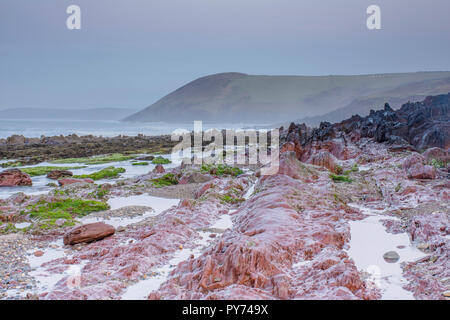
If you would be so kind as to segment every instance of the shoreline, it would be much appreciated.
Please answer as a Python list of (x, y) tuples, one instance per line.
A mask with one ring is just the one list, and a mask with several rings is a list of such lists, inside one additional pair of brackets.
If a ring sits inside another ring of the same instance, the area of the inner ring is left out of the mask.
[(0, 160), (13, 160), (20, 162), (24, 165), (31, 165), (46, 161), (71, 158), (89, 157), (99, 155), (118, 153), (128, 154), (133, 153), (146, 153), (159, 154), (168, 153), (179, 142), (171, 140), (171, 135), (145, 136), (141, 134), (134, 136), (127, 136), (119, 135), (115, 137), (105, 137), (89, 135), (83, 136), (79, 136), (74, 134), (66, 136), (56, 136), (36, 138), (27, 138), (22, 135), (15, 135), (11, 136), (6, 139), (0, 139)]

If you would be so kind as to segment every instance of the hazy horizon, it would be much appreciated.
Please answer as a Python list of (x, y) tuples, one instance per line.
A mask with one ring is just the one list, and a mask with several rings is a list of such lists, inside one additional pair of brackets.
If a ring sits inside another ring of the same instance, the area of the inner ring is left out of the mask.
[[(116, 108), (143, 109), (179, 87), (199, 77), (222, 72), (240, 72), (253, 75), (350, 75), (450, 70), (450, 22), (447, 16), (450, 11), (450, 2), (443, 0), (419, 1), (403, 0), (393, 1), (351, 0), (338, 2), (331, 0), (316, 1), (272, 0), (230, 0), (226, 2), (170, 0), (140, 1), (101, 0), (51, 1), (2, 0), (0, 4), (0, 92), (0, 109), (21, 108), (71, 109)], [(382, 30), (368, 30), (366, 26), (366, 7), (374, 3), (381, 7)], [(66, 8), (73, 3), (81, 7), (81, 30), (67, 30), (66, 25)]]

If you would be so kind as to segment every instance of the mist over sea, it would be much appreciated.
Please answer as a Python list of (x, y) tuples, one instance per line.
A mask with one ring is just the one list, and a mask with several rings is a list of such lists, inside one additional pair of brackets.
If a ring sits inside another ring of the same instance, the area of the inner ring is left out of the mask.
[[(110, 137), (121, 135), (135, 136), (139, 134), (149, 135), (157, 135), (170, 134), (177, 129), (193, 130), (194, 122), (186, 123), (165, 123), (161, 122), (143, 123), (134, 123), (111, 120), (40, 120), (26, 119), (22, 120), (12, 119), (0, 119), (0, 138), (6, 138), (15, 134), (30, 137), (52, 136), (76, 134), (80, 136), (87, 135)], [(212, 128), (223, 129), (229, 128), (234, 129), (244, 128), (253, 126), (253, 124), (242, 124), (238, 123), (228, 124), (213, 124), (203, 123), (203, 130)]]

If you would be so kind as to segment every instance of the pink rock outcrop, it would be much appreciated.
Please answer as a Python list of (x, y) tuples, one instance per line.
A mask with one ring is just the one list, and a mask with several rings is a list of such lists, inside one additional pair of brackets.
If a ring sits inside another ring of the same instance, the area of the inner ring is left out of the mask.
[[(299, 163), (295, 158), (295, 154), (287, 152), (281, 161), (279, 174), (261, 178), (258, 187), (264, 190), (256, 194), (235, 213), (233, 229), (226, 232), (217, 243), (199, 257), (182, 262), (172, 273), (170, 279), (155, 293), (150, 294), (149, 298), (182, 299), (252, 299), (256, 298), (283, 299), (312, 299), (326, 296), (344, 299), (371, 299), (377, 297), (378, 293), (367, 288), (354, 264), (343, 249), (345, 244), (349, 241), (349, 227), (339, 219), (344, 218), (359, 217), (355, 210), (337, 209), (331, 206), (331, 196), (326, 187), (329, 179), (326, 173), (315, 173), (312, 168)], [(314, 203), (308, 202), (313, 196), (320, 200)]]

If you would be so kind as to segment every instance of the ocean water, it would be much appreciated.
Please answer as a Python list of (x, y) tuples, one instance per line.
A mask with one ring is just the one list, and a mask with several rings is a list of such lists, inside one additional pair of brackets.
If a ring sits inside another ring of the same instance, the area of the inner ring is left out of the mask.
[[(109, 137), (121, 135), (135, 136), (139, 134), (150, 135), (170, 134), (177, 129), (193, 130), (194, 122), (186, 123), (166, 123), (162, 122), (142, 123), (131, 123), (112, 120), (108, 121), (102, 120), (43, 120), (26, 119), (20, 120), (0, 119), (0, 138), (6, 138), (15, 134), (23, 135), (26, 137), (39, 137), (42, 135), (49, 136), (74, 134), (81, 135), (91, 135)], [(207, 124), (203, 123), (203, 129), (212, 129), (210, 128), (224, 129), (228, 128), (232, 129), (236, 129), (253, 126), (253, 124), (231, 123), (215, 124)]]

